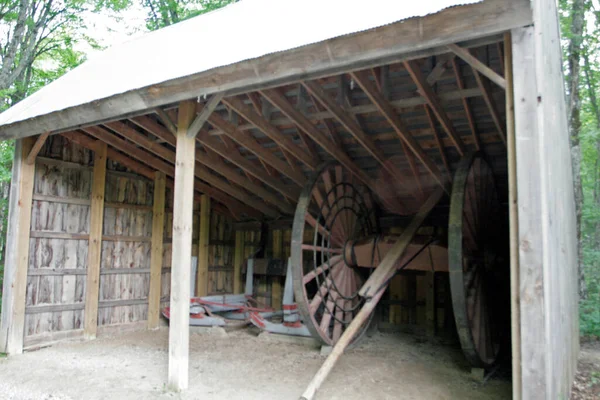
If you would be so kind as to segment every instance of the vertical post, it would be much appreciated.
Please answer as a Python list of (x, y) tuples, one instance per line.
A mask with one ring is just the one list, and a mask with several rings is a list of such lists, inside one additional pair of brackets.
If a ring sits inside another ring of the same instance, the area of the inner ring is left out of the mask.
[(209, 248), (210, 226), (210, 198), (206, 195), (202, 195), (201, 198), (200, 228), (199, 236), (197, 274), (196, 287), (197, 297), (206, 296), (208, 293), (208, 276)]
[(429, 271), (425, 273), (426, 289), (426, 332), (428, 337), (434, 337), (436, 332), (436, 311), (437, 313), (436, 305), (435, 271)]
[(155, 171), (154, 190), (153, 213), (152, 232), (150, 286), (148, 298), (148, 329), (158, 329), (161, 289), (162, 266), (163, 254), (163, 243), (164, 227), (165, 205), (166, 177), (163, 172)]
[[(282, 306), (282, 292), (281, 277), (277, 276), (272, 276), (271, 295), (271, 307), (277, 310), (280, 310)], [(273, 239), (273, 257), (276, 259), (282, 259), (282, 230), (274, 230), (272, 235)], [(287, 265), (286, 261), (283, 265)]]
[(519, 279), (518, 208), (516, 150), (515, 138), (513, 65), (512, 50), (512, 38), (510, 33), (506, 33), (504, 37), (504, 54), (505, 78), (507, 83), (506, 92), (506, 109), (508, 168), (509, 194), (509, 212), (510, 262), (511, 302), (512, 381), (513, 395), (513, 400), (521, 400), (521, 357), (519, 303)]
[(25, 319), (25, 304), (29, 255), (29, 245), (31, 216), (35, 163), (27, 164), (26, 159), (35, 141), (30, 137), (16, 141), (13, 165), (9, 207), (4, 279), (0, 333), (0, 352), (11, 354), (20, 354), (23, 350), (23, 343)]
[(233, 292), (236, 294), (242, 293), (242, 274), (241, 270), (244, 259), (244, 231), (236, 231), (235, 240), (234, 268), (234, 277), (233, 275), (234, 288)]
[(100, 273), (104, 203), (107, 155), (107, 144), (99, 141), (97, 141), (94, 159), (93, 178), (91, 194), (90, 219), (90, 223), (88, 245), (88, 264), (87, 271), (84, 319), (84, 336), (88, 339), (92, 339), (96, 337), (97, 331)]
[(176, 138), (176, 164), (175, 173), (172, 248), (172, 254), (170, 310), (168, 386), (173, 390), (178, 391), (188, 388), (189, 360), (189, 320), (191, 265), (193, 216), (194, 180), (195, 156), (195, 138), (187, 138), (187, 129), (195, 115), (195, 104), (192, 100), (179, 103), (178, 126)]

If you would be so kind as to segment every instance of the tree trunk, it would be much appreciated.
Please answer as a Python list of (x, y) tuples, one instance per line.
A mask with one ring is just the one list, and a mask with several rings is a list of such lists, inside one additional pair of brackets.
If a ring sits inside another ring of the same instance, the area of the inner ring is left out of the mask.
[(581, 299), (586, 298), (586, 287), (584, 278), (583, 257), (583, 249), (581, 237), (581, 223), (583, 199), (583, 193), (581, 179), (581, 167), (582, 155), (580, 145), (581, 117), (580, 78), (580, 64), (582, 53), (582, 47), (584, 23), (584, 0), (573, 0), (572, 13), (571, 34), (568, 52), (568, 57), (569, 75), (568, 79), (569, 99), (569, 116), (571, 140), (571, 151), (573, 162), (573, 174), (576, 209), (578, 252), (579, 290)]

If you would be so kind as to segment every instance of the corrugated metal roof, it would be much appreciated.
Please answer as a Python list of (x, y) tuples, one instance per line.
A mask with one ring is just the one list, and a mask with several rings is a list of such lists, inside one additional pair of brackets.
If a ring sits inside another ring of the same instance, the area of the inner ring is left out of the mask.
[(411, 18), (431, 14), (452, 6), (477, 3), (482, 0), (431, 0), (421, 1), (371, 0), (367, 2), (352, 0), (244, 0), (221, 9), (147, 34), (107, 50), (91, 59), (22, 101), (0, 115), (0, 126), (10, 124), (88, 103), (122, 93), (273, 53), (280, 52), (341, 36), (374, 28)]

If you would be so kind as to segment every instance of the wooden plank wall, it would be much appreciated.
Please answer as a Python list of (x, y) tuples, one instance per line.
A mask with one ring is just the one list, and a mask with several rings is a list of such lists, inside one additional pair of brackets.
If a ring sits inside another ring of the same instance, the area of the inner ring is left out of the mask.
[(216, 213), (211, 213), (209, 244), (209, 261), (208, 284), (208, 291), (209, 295), (216, 294), (233, 293), (233, 280), (235, 241), (235, 235), (232, 219)]

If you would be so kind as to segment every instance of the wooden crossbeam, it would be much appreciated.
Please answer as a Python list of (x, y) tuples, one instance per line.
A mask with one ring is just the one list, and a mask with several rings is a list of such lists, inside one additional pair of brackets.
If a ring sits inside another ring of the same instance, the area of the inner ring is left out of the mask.
[(281, 92), (276, 89), (262, 91), (261, 93), (285, 115), (291, 120), (314, 141), (318, 144), (334, 158), (347, 168), (350, 172), (366, 185), (370, 187), (373, 191), (376, 191), (372, 179), (361, 169), (353, 161), (340, 147), (336, 146), (334, 142), (329, 139), (310, 122), (306, 116), (293, 107)]
[(187, 136), (191, 138), (196, 136), (202, 128), (208, 119), (208, 118), (214, 111), (225, 95), (222, 93), (218, 93), (211, 96), (211, 97), (203, 108), (201, 112), (197, 114), (194, 120), (190, 126), (187, 131)]
[(506, 80), (485, 64), (471, 54), (469, 50), (461, 47), (455, 44), (451, 44), (446, 46), (459, 57), (465, 61), (468, 64), (476, 71), (482, 74), (495, 83), (503, 89), (506, 89)]
[[(278, 206), (279, 208), (288, 213), (293, 213), (290, 209), (288, 204), (282, 201), (273, 194), (241, 175), (233, 168), (228, 166), (224, 163), (214, 157), (208, 157), (206, 153), (197, 149), (195, 157), (197, 161), (222, 175), (229, 180), (243, 187), (267, 201)], [(154, 142), (134, 129), (120, 122), (111, 122), (104, 125), (158, 156), (171, 163), (175, 164), (175, 153), (160, 144)], [(207, 176), (209, 180), (216, 180), (219, 178), (212, 175), (204, 168), (197, 165), (197, 169), (196, 176), (204, 180)], [(242, 197), (237, 199), (245, 201)], [(213, 186), (219, 187), (218, 184)]]
[[(463, 97), (462, 100), (463, 106), (468, 123), (478, 151), (481, 150), (481, 144), (480, 139), (476, 130), (473, 116), (468, 101), (468, 99)], [(453, 68), (457, 84), (460, 90), (464, 90), (465, 88), (463, 80), (460, 72), (460, 68), (456, 59), (454, 58), (452, 61)]]
[[(236, 188), (214, 175), (200, 168), (196, 168), (194, 172), (197, 177), (205, 181), (214, 187), (209, 186), (199, 181), (194, 182), (195, 187), (201, 192), (207, 194), (216, 200), (227, 204), (228, 195), (236, 198), (251, 207), (264, 213), (274, 218), (278, 216), (272, 209), (261, 202), (257, 202), (249, 198), (247, 194)], [(153, 156), (145, 151), (126, 141), (121, 139), (102, 128), (95, 126), (93, 127), (87, 127), (81, 130), (107, 143), (111, 146), (152, 167), (165, 173), (171, 177), (175, 176), (175, 167)], [(251, 216), (258, 217), (257, 213), (249, 212)], [(243, 208), (249, 211), (248, 207)], [(238, 204), (243, 207), (241, 203)]]
[(250, 107), (243, 103), (240, 99), (234, 97), (224, 98), (223, 102), (232, 108), (272, 140), (299, 160), (312, 170), (315, 170), (320, 161), (315, 159), (306, 151), (294, 143), (291, 138), (283, 134), (263, 116), (257, 113)]
[(159, 117), (163, 123), (167, 128), (173, 135), (176, 135), (177, 131), (177, 127), (170, 117), (164, 110), (160, 108), (156, 108), (154, 111)]
[(448, 64), (449, 58), (454, 59), (454, 57), (448, 57), (447, 54), (439, 57), (440, 59), (426, 78), (426, 82), (430, 85), (435, 84), (441, 77), (448, 68)]
[(260, 145), (254, 138), (243, 132), (237, 129), (237, 127), (224, 119), (216, 113), (213, 113), (209, 118), (209, 123), (218, 129), (219, 129), (236, 142), (245, 148), (270, 165), (281, 173), (287, 176), (293, 181), (300, 186), (303, 187), (306, 179), (303, 174), (298, 171), (294, 171), (289, 165), (282, 160), (278, 158)]
[(453, 141), (457, 150), (462, 157), (465, 153), (464, 145), (460, 137), (454, 128), (452, 123), (445, 112), (439, 99), (430, 86), (425, 80), (420, 68), (414, 61), (407, 61), (403, 63), (420, 91), (421, 95), (425, 98), (448, 135)]
[(387, 101), (370, 80), (365, 71), (360, 72), (354, 72), (351, 74), (361, 88), (390, 124), (398, 136), (410, 149), (419, 160), (424, 164), (427, 169), (441, 186), (445, 188), (447, 183), (441, 172), (435, 163), (424, 151), (418, 142), (413, 137), (400, 118), (395, 112), (391, 104)]
[(35, 162), (35, 160), (40, 151), (50, 134), (49, 130), (48, 132), (43, 133), (38, 136), (26, 159), (26, 163), (29, 165), (33, 165)]
[(348, 131), (368, 152), (374, 158), (389, 172), (394, 176), (401, 178), (401, 176), (391, 163), (386, 163), (386, 158), (382, 151), (377, 146), (375, 142), (363, 132), (357, 121), (340, 105), (333, 99), (327, 93), (317, 82), (311, 81), (306, 81), (302, 83), (306, 88), (324, 107), (330, 111), (333, 115)]

